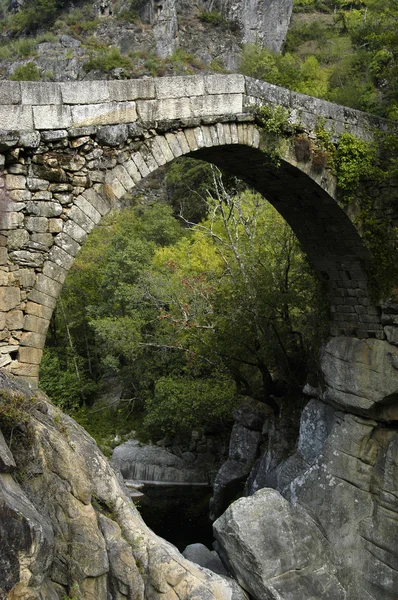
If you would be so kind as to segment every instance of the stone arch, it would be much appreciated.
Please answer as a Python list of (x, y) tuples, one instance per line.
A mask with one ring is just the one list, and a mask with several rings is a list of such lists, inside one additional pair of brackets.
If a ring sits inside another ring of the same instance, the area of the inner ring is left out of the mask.
[[(315, 168), (310, 160), (298, 161), (293, 148), (287, 145), (278, 169), (267, 159), (267, 139), (253, 123), (230, 122), (189, 127), (164, 132), (154, 131), (136, 143), (133, 152), (119, 144), (118, 150), (106, 149), (111, 158), (102, 170), (91, 171), (92, 186), (85, 187), (84, 176), (76, 174), (74, 181), (81, 192), (71, 199), (67, 192), (68, 185), (61, 182), (49, 184), (49, 191), (40, 191), (44, 185), (42, 179), (32, 179), (29, 183), (35, 198), (43, 200), (36, 216), (26, 218), (27, 230), (40, 231), (44, 221), (53, 233), (52, 242), (41, 265), (31, 264), (27, 285), (19, 281), (20, 291), (27, 287), (26, 302), (22, 297), (23, 314), (14, 307), (19, 303), (10, 298), (9, 315), (18, 312), (17, 323), (9, 324), (19, 326), (20, 333), (15, 340), (15, 345), (10, 344), (9, 361), (4, 366), (16, 375), (24, 377), (33, 385), (37, 385), (38, 371), (49, 321), (68, 271), (90, 232), (110, 210), (117, 200), (133, 189), (141, 180), (162, 166), (183, 155), (206, 160), (234, 173), (270, 200), (295, 231), (314, 266), (328, 285), (332, 311), (331, 334), (368, 337), (382, 336), (383, 331), (379, 321), (378, 309), (371, 306), (367, 291), (367, 281), (364, 265), (370, 258), (355, 227), (335, 200), (335, 180), (326, 168)], [(72, 138), (69, 143), (74, 152), (66, 157), (60, 152), (45, 152), (41, 157), (51, 180), (52, 170), (68, 161), (68, 167), (78, 172), (85, 155), (81, 150), (88, 141), (88, 136)], [(22, 249), (9, 253), (21, 265), (30, 261)], [(6, 188), (18, 187), (18, 175), (10, 174), (6, 176)], [(57, 206), (64, 201), (67, 207), (60, 216)], [(16, 189), (10, 191), (8, 201), (12, 203)], [(28, 210), (34, 209), (28, 203)], [(38, 233), (35, 239), (42, 239)]]

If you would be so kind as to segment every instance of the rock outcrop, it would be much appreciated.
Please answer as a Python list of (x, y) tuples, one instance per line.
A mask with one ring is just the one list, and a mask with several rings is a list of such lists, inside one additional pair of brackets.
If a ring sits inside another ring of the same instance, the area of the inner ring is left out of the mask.
[[(0, 472), (0, 565), (1, 571), (0, 600), (58, 600), (68, 595), (79, 600), (119, 600), (128, 599), (169, 600), (201, 598), (208, 600), (246, 600), (246, 595), (233, 580), (224, 578), (184, 559), (172, 545), (159, 538), (148, 529), (107, 461), (88, 434), (71, 419), (52, 406), (40, 392), (30, 402), (29, 414), (21, 413), (21, 420), (14, 423), (12, 451), (17, 466), (14, 477), (10, 472)], [(6, 405), (5, 396), (14, 398), (17, 410), (21, 393), (31, 395), (1, 374), (0, 423), (9, 425), (2, 411)]]
[(250, 398), (246, 398), (234, 414), (235, 420), (231, 434), (228, 457), (219, 470), (214, 481), (213, 494), (210, 504), (211, 519), (215, 519), (227, 508), (231, 501), (241, 494), (247, 479), (260, 452), (260, 445), (263, 439), (262, 428), (269, 410), (265, 405)]

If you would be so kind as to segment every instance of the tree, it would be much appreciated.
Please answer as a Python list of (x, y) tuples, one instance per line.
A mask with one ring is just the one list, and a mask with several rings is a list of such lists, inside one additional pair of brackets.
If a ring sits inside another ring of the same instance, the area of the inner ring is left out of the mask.
[(198, 361), (230, 374), (236, 383), (238, 389), (272, 404), (272, 395), (275, 390), (275, 377), (282, 377), (291, 384), (298, 384), (303, 374), (303, 365), (314, 343), (308, 322), (321, 321), (321, 308), (313, 308), (318, 286), (299, 244), (289, 227), (270, 205), (260, 195), (247, 192), (238, 196), (232, 196), (226, 191), (219, 171), (213, 167), (215, 197), (207, 197), (208, 219), (193, 227), (192, 236), (184, 239), (174, 246), (157, 250), (154, 257), (150, 288), (159, 308), (159, 317), (173, 327), (166, 333), (174, 346), (184, 348)]

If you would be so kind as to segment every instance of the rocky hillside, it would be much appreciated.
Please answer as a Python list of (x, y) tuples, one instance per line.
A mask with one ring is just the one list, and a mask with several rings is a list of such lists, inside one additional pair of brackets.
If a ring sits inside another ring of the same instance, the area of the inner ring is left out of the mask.
[(243, 43), (256, 42), (277, 52), (281, 49), (288, 27), (292, 10), (292, 0), (264, 0), (260, 2), (249, 0), (167, 0), (163, 2), (156, 0), (98, 0), (93, 3), (75, 3), (40, 0), (44, 7), (51, 3), (55, 10), (40, 20), (35, 12), (29, 12), (30, 0), (12, 2), (3, 8), (2, 35), (0, 50), (0, 68), (2, 78), (39, 79), (51, 81), (156, 76), (194, 73), (198, 71), (238, 71)]

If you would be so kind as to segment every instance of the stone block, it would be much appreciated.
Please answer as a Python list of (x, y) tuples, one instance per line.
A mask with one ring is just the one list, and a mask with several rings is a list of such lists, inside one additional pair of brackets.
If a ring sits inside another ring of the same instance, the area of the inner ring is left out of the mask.
[(159, 166), (166, 164), (166, 159), (159, 145), (156, 137), (147, 141), (147, 146), (150, 150), (155, 160)]
[[(27, 301), (25, 309), (25, 313), (40, 317), (45, 319), (50, 320), (53, 311), (52, 308), (45, 305), (36, 303), (37, 302)], [(24, 336), (37, 335), (32, 333), (24, 333), (21, 339), (24, 339)], [(41, 347), (40, 344), (32, 344), (37, 347)], [(32, 345), (27, 343), (24, 345)]]
[(16, 203), (21, 203), (21, 208), (25, 208), (23, 203), (31, 199), (32, 194), (29, 190), (23, 189), (24, 190), (17, 189), (9, 191), (9, 196), (12, 201)]
[(181, 148), (182, 152), (183, 156), (184, 155), (190, 152), (190, 149), (187, 140), (183, 131), (178, 131), (175, 135)]
[(22, 346), (37, 348), (43, 348), (45, 344), (46, 336), (42, 334), (40, 334), (33, 332), (24, 332), (21, 337), (20, 344)]
[(148, 167), (140, 153), (141, 152), (136, 152), (138, 153), (133, 154), (131, 158), (135, 164), (139, 171), (142, 177), (147, 177), (145, 176), (149, 175), (150, 171)]
[(0, 87), (0, 105), (21, 104), (21, 83), (16, 81), (8, 81), (2, 80)]
[(62, 104), (60, 85), (59, 83), (49, 82), (41, 82), (25, 81), (21, 83), (21, 90), (22, 104), (34, 105)]
[(32, 232), (43, 233), (47, 232), (48, 226), (48, 222), (46, 218), (44, 217), (26, 217), (25, 222), (25, 226), (28, 231)]
[[(55, 244), (69, 254), (70, 256), (75, 257), (80, 249), (81, 245), (85, 240), (88, 234), (81, 228), (77, 225), (70, 221), (70, 225), (60, 234), (56, 236), (55, 240)], [(80, 242), (70, 235), (72, 232), (75, 237), (81, 238), (82, 242)], [(68, 266), (63, 268), (69, 268)]]
[[(137, 112), (141, 121), (146, 122), (151, 122), (155, 121), (159, 119), (167, 119), (167, 116), (165, 116), (165, 110), (161, 113), (159, 109), (159, 103), (163, 101), (151, 100), (145, 101), (137, 101), (136, 105), (137, 107)], [(188, 116), (190, 116), (190, 103), (188, 98), (183, 98), (186, 107), (188, 107)], [(169, 103), (171, 108), (174, 104), (174, 100)], [(169, 118), (177, 118), (172, 116)], [(168, 101), (166, 99), (166, 104)], [(187, 112), (186, 110), (183, 112)]]
[(20, 291), (19, 287), (13, 287), (10, 286), (6, 287), (0, 287), (0, 306), (2, 311), (7, 312), (19, 306), (21, 300)]
[(75, 205), (83, 212), (96, 224), (100, 222), (102, 217), (98, 210), (92, 206), (92, 204), (81, 195), (75, 199)]
[(120, 182), (123, 187), (124, 191), (123, 196), (126, 191), (130, 191), (135, 185), (135, 183), (124, 166), (122, 165), (117, 165), (116, 167), (107, 173), (105, 181), (110, 184), (114, 188), (115, 194), (119, 197), (116, 191), (116, 187), (114, 184), (114, 180), (116, 179)]
[(68, 215), (71, 220), (65, 223), (64, 229), (66, 232), (69, 223), (73, 222), (83, 229), (88, 233), (92, 230), (95, 224), (93, 222), (87, 215), (76, 206), (72, 206), (72, 208), (68, 211)]
[(0, 355), (0, 368), (3, 368), (10, 364), (12, 361), (12, 359), (10, 355), (8, 354), (4, 354), (6, 355)]
[(0, 105), (0, 129), (7, 130), (16, 130), (20, 131), (27, 130), (32, 130), (36, 128), (33, 120), (33, 110), (31, 106), (10, 106)]
[[(67, 252), (61, 247), (56, 245), (51, 248), (48, 257), (50, 261), (55, 263), (63, 268), (67, 271), (72, 265), (74, 260), (74, 256)], [(58, 236), (57, 235), (55, 243), (57, 244), (57, 240)]]
[(131, 123), (137, 120), (137, 112), (135, 102), (131, 102), (117, 103), (113, 103), (82, 105), (72, 107), (72, 120), (74, 126), (97, 125), (108, 125), (126, 123)]
[(56, 105), (47, 105), (45, 106), (34, 106), (33, 109), (34, 127), (39, 130), (54, 129), (64, 129), (70, 127), (72, 124), (72, 118), (70, 106)]
[(44, 142), (58, 142), (58, 141), (66, 139), (68, 136), (68, 132), (64, 129), (57, 129), (55, 130), (45, 130), (41, 132), (41, 136)]
[(28, 131), (26, 132), (22, 132), (20, 136), (19, 143), (20, 146), (27, 148), (35, 149), (39, 147), (41, 139), (40, 133), (36, 131)]
[(107, 198), (105, 198), (97, 192), (93, 187), (84, 191), (82, 195), (94, 208), (96, 210), (103, 216), (107, 214), (111, 208), (111, 204), (109, 203)]
[(48, 229), (49, 233), (53, 233), (52, 234), (61, 232), (63, 228), (63, 220), (61, 219), (53, 218), (48, 220)]
[(24, 267), (30, 267), (37, 268), (41, 267), (44, 261), (44, 256), (41, 251), (33, 250), (18, 250), (10, 252), (9, 256), (12, 261), (17, 264)]
[(21, 287), (32, 287), (34, 284), (36, 276), (35, 271), (31, 269), (25, 268), (24, 269), (20, 269), (18, 273), (18, 277), (20, 284)]
[(23, 224), (23, 214), (18, 212), (4, 212), (0, 214), (0, 230), (10, 230), (15, 229), (19, 227)]
[(6, 325), (7, 327), (10, 331), (15, 330), (21, 329), (23, 327), (24, 317), (23, 312), (20, 310), (13, 310), (8, 313), (7, 312), (6, 321)]
[(173, 133), (165, 133), (165, 138), (173, 156), (176, 158), (182, 155), (183, 153), (181, 147), (177, 138), (175, 134)]
[(62, 284), (64, 283), (67, 273), (67, 271), (58, 265), (50, 261), (46, 261), (43, 266), (43, 274), (52, 279)]
[(391, 344), (398, 345), (398, 326), (394, 327), (395, 326), (385, 326), (384, 329), (385, 334), (387, 339)]
[(140, 99), (155, 98), (155, 79), (141, 79), (139, 80), (115, 81), (108, 81), (107, 83), (109, 94), (109, 99), (116, 101), (126, 101)]
[(58, 297), (60, 292), (62, 288), (62, 284), (47, 276), (42, 273), (38, 273), (35, 288), (40, 291), (56, 298)]
[(24, 322), (24, 326), (23, 326), (26, 331), (30, 331), (44, 335), (46, 334), (49, 323), (49, 320), (32, 315), (25, 315)]
[(8, 174), (5, 177), (5, 185), (6, 189), (11, 190), (24, 190), (26, 187), (26, 177), (22, 175), (18, 175)]
[[(20, 363), (16, 360), (11, 367), (11, 373), (16, 376), (21, 377), (37, 378), (39, 371), (39, 364)], [(37, 388), (37, 381), (36, 386)]]
[(226, 94), (224, 93), (233, 94), (243, 94), (246, 92), (245, 81), (245, 76), (238, 74), (230, 74), (226, 75), (210, 75), (204, 77), (205, 83), (205, 89), (208, 94)]
[(39, 365), (43, 354), (43, 350), (38, 348), (26, 346), (20, 346), (19, 351), (18, 358), (21, 363), (27, 363), (37, 365)]
[(110, 99), (107, 81), (79, 81), (77, 82), (62, 82), (60, 85), (61, 89), (62, 99), (65, 104), (70, 104), (74, 105), (79, 104), (94, 104), (106, 102)]
[(27, 177), (27, 187), (32, 191), (47, 190), (49, 187), (49, 182), (46, 180), (38, 178), (31, 177)]
[(190, 151), (195, 151), (199, 148), (198, 147), (195, 135), (194, 130), (189, 128), (184, 131), (184, 132), (187, 142)]
[[(34, 216), (45, 217), (59, 217), (62, 213), (62, 207), (60, 203), (54, 202), (32, 200), (27, 202), (26, 205), (27, 212)], [(51, 198), (51, 194), (49, 193), (49, 194)]]
[(123, 165), (134, 182), (136, 185), (142, 178), (142, 177), (136, 165), (133, 160), (129, 160)]
[(183, 77), (179, 76), (169, 77), (164, 77), (155, 79), (156, 93), (157, 98), (161, 99), (166, 98), (178, 98), (196, 96), (205, 94), (205, 78), (199, 74), (194, 76), (189, 76)]
[[(166, 162), (171, 162), (175, 157), (171, 149), (167, 138), (167, 134), (166, 133), (166, 138), (162, 136), (158, 136), (155, 138), (159, 147), (160, 147), (161, 151), (163, 154), (166, 160)], [(175, 137), (171, 134), (169, 134), (169, 137), (171, 138)]]

